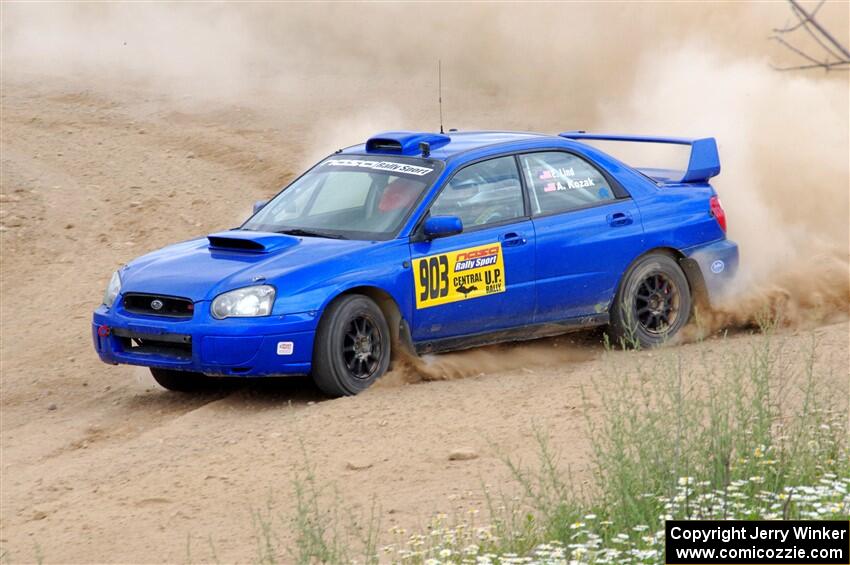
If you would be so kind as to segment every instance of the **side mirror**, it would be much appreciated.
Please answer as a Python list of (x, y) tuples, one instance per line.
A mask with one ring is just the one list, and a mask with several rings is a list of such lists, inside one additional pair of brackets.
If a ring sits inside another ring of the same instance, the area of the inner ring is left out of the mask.
[(258, 200), (260, 201), (256, 201), (253, 205), (253, 214), (255, 214), (261, 209), (268, 203), (268, 200)]
[(424, 226), (424, 234), (427, 239), (434, 239), (458, 234), (463, 232), (463, 227), (461, 219), (455, 216), (433, 216), (426, 219)]

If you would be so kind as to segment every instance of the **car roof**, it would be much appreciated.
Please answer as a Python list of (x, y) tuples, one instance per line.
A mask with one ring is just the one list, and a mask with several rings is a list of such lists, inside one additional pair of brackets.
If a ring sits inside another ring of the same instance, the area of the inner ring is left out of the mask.
[(504, 131), (451, 131), (443, 134), (439, 133), (406, 131), (394, 131), (375, 134), (364, 143), (349, 147), (339, 153), (344, 154), (359, 154), (420, 157), (422, 153), (418, 145), (424, 142), (430, 145), (430, 158), (446, 161), (461, 154), (475, 150), (495, 146), (508, 145), (533, 139), (550, 138), (554, 141), (565, 141), (561, 138), (540, 133)]

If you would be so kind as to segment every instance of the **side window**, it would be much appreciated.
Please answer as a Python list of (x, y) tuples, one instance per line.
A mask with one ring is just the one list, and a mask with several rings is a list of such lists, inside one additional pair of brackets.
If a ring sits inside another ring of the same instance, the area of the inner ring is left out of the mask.
[(432, 206), (430, 212), (432, 216), (445, 215), (460, 217), (465, 228), (492, 224), (518, 218), (524, 216), (524, 208), (521, 184), (514, 157), (506, 156), (476, 163), (462, 169), (449, 181)]
[(529, 188), (532, 211), (534, 215), (546, 214), (565, 211), (615, 199), (615, 195), (604, 176), (592, 165), (578, 156), (563, 152), (551, 151), (520, 155), (520, 162)]

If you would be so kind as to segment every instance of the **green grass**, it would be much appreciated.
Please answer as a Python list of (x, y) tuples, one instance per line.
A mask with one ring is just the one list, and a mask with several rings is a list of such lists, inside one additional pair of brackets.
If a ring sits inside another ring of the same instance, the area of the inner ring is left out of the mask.
[[(271, 494), (265, 507), (252, 512), (256, 544), (256, 562), (263, 565), (275, 565), (279, 563), (376, 563), (378, 552), (378, 533), (380, 529), (380, 515), (375, 501), (366, 513), (346, 507), (334, 485), (322, 484), (317, 480), (314, 465), (310, 463), (305, 446), (302, 441), (302, 465), (292, 476), (292, 488), (295, 500), (295, 506), (291, 513), (279, 512)], [(293, 539), (287, 544), (281, 532), (293, 533)]]
[(339, 495), (319, 486), (309, 465), (293, 479), (296, 507), (287, 520), (296, 542), (284, 553), (270, 521), (271, 508), (256, 516), (259, 562), (338, 563), (388, 561), (419, 563), (510, 563), (527, 556), (542, 564), (564, 558), (585, 562), (663, 563), (663, 527), (665, 518), (701, 518), (846, 518), (850, 510), (850, 457), (848, 453), (846, 390), (836, 406), (820, 363), (815, 339), (801, 349), (793, 348), (767, 324), (748, 348), (736, 351), (732, 344), (713, 342), (697, 365), (686, 365), (679, 349), (662, 349), (646, 355), (609, 351), (607, 374), (589, 382), (583, 394), (602, 406), (596, 414), (585, 412), (592, 453), (594, 483), (583, 490), (571, 482), (572, 470), (561, 468), (544, 429), (535, 429), (539, 458), (535, 465), (525, 467), (506, 457), (505, 462), (514, 484), (495, 492), (485, 488), (486, 508), (479, 526), (474, 515), (436, 516), (422, 531), (410, 534), (397, 528), (386, 534), (380, 531), (378, 513), (373, 505), (367, 521), (344, 515)]

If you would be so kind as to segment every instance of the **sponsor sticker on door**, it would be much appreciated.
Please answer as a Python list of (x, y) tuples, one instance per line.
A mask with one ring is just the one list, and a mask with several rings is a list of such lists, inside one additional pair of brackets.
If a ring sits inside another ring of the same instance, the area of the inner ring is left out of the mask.
[(416, 296), (416, 307), (419, 309), (505, 292), (505, 274), (501, 242), (494, 243), (418, 258), (413, 260), (413, 272)]

